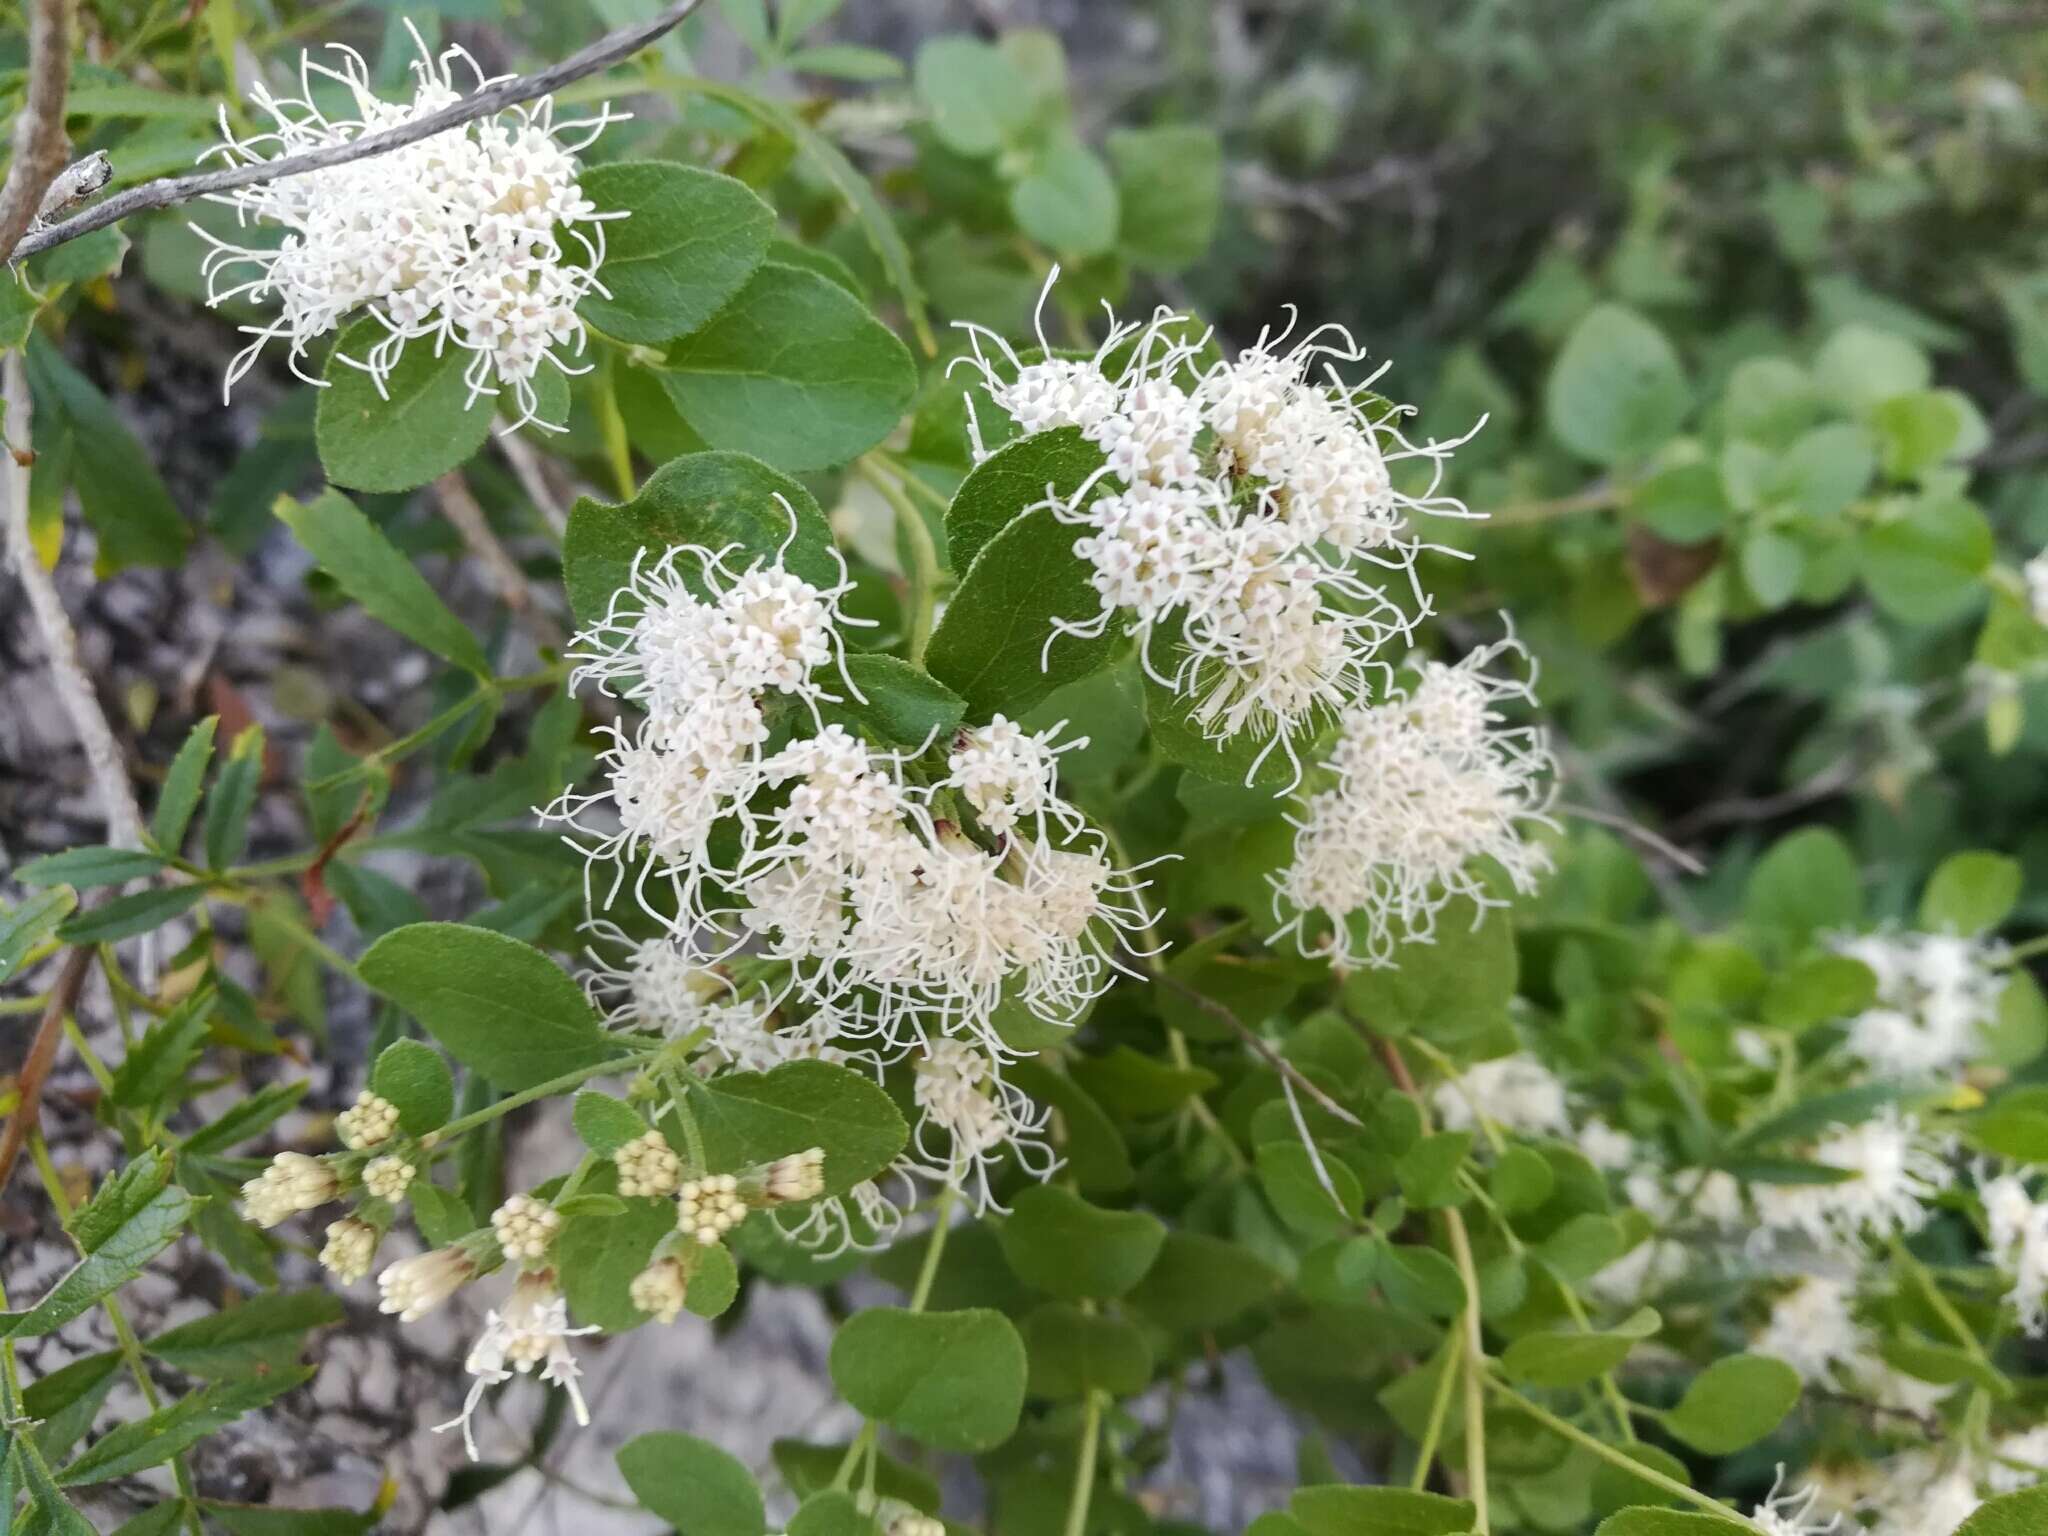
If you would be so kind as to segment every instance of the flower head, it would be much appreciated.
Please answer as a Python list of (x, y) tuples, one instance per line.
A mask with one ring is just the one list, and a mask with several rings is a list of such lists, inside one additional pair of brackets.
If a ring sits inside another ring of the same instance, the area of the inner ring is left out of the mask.
[(514, 1194), (492, 1213), (491, 1225), (500, 1247), (508, 1259), (530, 1262), (544, 1259), (561, 1225), (561, 1216), (548, 1204), (527, 1194)]
[(321, 1265), (345, 1284), (360, 1280), (369, 1272), (382, 1236), (378, 1227), (354, 1217), (346, 1217), (329, 1225), (326, 1231), (326, 1240), (318, 1258)]
[(362, 1177), (366, 1191), (373, 1196), (394, 1204), (404, 1199), (416, 1173), (415, 1166), (401, 1157), (389, 1154), (370, 1160), (363, 1169)]
[(1846, 1048), (1876, 1071), (1895, 1076), (1924, 1077), (1944, 1075), (1970, 1060), (1982, 1048), (1986, 1031), (1995, 1024), (2006, 975), (1996, 967), (1997, 953), (1975, 940), (1940, 933), (1864, 934), (1836, 940), (1836, 950), (1865, 964), (1877, 979), (1875, 1003), (1850, 1021)]
[(618, 1148), (613, 1155), (617, 1170), (617, 1186), (619, 1194), (626, 1197), (665, 1197), (675, 1192), (680, 1182), (682, 1162), (659, 1130), (650, 1130)]
[(663, 1257), (653, 1261), (635, 1276), (629, 1286), (629, 1297), (635, 1308), (664, 1324), (674, 1323), (686, 1303), (689, 1275), (682, 1263), (673, 1257)]
[[(249, 329), (255, 338), (227, 370), (230, 390), (271, 339), (285, 339), (295, 372), (312, 342), (361, 313), (373, 318), (384, 334), (361, 357), (337, 352), (336, 360), (368, 372), (381, 393), (407, 345), (459, 348), (473, 354), (465, 374), (470, 400), (511, 390), (521, 424), (537, 418), (537, 380), (544, 365), (570, 374), (587, 338), (576, 308), (586, 294), (605, 291), (595, 275), (604, 257), (602, 221), (624, 215), (599, 211), (579, 187), (576, 157), (614, 117), (606, 109), (585, 122), (556, 124), (549, 97), (457, 126), (390, 152), (211, 196), (234, 210), (239, 222), (284, 226), (282, 242), (241, 246), (192, 227), (213, 246), (203, 267), (211, 303), (277, 301), (277, 316)], [(385, 102), (371, 90), (368, 66), (352, 49), (336, 46), (333, 66), (302, 58), (298, 97), (277, 97), (259, 82), (249, 99), (270, 126), (238, 138), (221, 111), (222, 144), (211, 151), (233, 165), (252, 165), (339, 146), (431, 115), (492, 84), (465, 50), (454, 47), (434, 56), (415, 32), (414, 92), (410, 102)], [(331, 114), (319, 104), (332, 96), (314, 77), (340, 85), (348, 106)]]
[(914, 1139), (921, 1171), (971, 1195), (979, 1211), (1002, 1210), (991, 1188), (991, 1173), (1008, 1154), (1032, 1177), (1046, 1179), (1062, 1162), (1047, 1137), (1050, 1111), (1037, 1105), (1023, 1090), (1003, 1080), (991, 1058), (959, 1039), (934, 1039), (917, 1062), (914, 1098), (921, 1115)]
[(434, 1427), (437, 1432), (460, 1426), (469, 1459), (478, 1460), (472, 1420), (486, 1390), (519, 1375), (538, 1371), (543, 1381), (563, 1387), (568, 1393), (578, 1425), (589, 1425), (589, 1412), (579, 1387), (580, 1370), (567, 1341), (601, 1331), (596, 1327), (569, 1327), (566, 1304), (558, 1293), (552, 1271), (529, 1271), (520, 1274), (502, 1309), (487, 1312), (484, 1330), (465, 1358), (465, 1369), (474, 1379), (459, 1417)]
[(396, 1106), (373, 1092), (364, 1089), (351, 1107), (335, 1118), (335, 1131), (343, 1145), (352, 1150), (366, 1150), (380, 1145), (398, 1130), (399, 1115)]
[(379, 1276), (381, 1312), (398, 1315), (402, 1322), (413, 1322), (440, 1305), (482, 1271), (480, 1263), (468, 1244), (459, 1243), (400, 1261), (386, 1268)]
[(750, 1213), (748, 1204), (739, 1191), (737, 1177), (731, 1174), (719, 1174), (691, 1180), (681, 1185), (677, 1193), (677, 1223), (679, 1230), (706, 1246), (717, 1244)]
[(2008, 1295), (2029, 1337), (2048, 1335), (2048, 1204), (2035, 1202), (2018, 1176), (2006, 1175), (1983, 1184), (1980, 1189), (1990, 1233), (1991, 1258), (2012, 1281)]
[(1454, 1081), (1438, 1085), (1432, 1098), (1445, 1129), (1460, 1130), (1474, 1127), (1480, 1118), (1509, 1130), (1526, 1134), (1571, 1135), (1572, 1122), (1564, 1086), (1554, 1074), (1531, 1054), (1521, 1053), (1473, 1064)]
[(332, 1167), (322, 1159), (289, 1150), (278, 1154), (259, 1176), (242, 1184), (245, 1213), (251, 1221), (265, 1228), (276, 1226), (298, 1212), (309, 1211), (340, 1197), (342, 1181)]
[(1866, 1238), (1882, 1241), (1917, 1231), (1927, 1221), (1927, 1205), (1954, 1181), (1942, 1142), (1924, 1132), (1915, 1118), (1890, 1107), (1854, 1126), (1835, 1129), (1810, 1150), (1810, 1161), (1851, 1175), (1844, 1182), (1820, 1184), (1757, 1184), (1752, 1190), (1761, 1224), (1753, 1241), (1762, 1247), (1796, 1232), (1825, 1250), (1853, 1255), (1859, 1253)]

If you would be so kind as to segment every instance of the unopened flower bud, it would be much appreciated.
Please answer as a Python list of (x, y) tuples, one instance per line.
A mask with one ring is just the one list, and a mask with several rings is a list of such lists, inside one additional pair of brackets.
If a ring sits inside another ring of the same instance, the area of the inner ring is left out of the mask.
[(684, 1307), (688, 1285), (688, 1275), (683, 1265), (675, 1258), (661, 1258), (648, 1265), (630, 1282), (629, 1297), (635, 1307), (664, 1324), (673, 1323)]
[(341, 1189), (339, 1177), (324, 1160), (296, 1152), (279, 1153), (261, 1175), (243, 1184), (244, 1209), (250, 1220), (265, 1228), (275, 1226), (298, 1212), (312, 1210), (337, 1198)]
[(402, 1202), (416, 1173), (415, 1167), (404, 1159), (394, 1155), (386, 1155), (371, 1160), (365, 1167), (362, 1175), (365, 1188), (373, 1196), (394, 1204)]
[(334, 1124), (336, 1134), (343, 1145), (352, 1150), (366, 1150), (381, 1145), (397, 1131), (399, 1119), (397, 1108), (389, 1101), (366, 1089), (358, 1097), (353, 1106), (336, 1117)]
[(824, 1153), (821, 1148), (813, 1147), (778, 1160), (767, 1167), (764, 1174), (760, 1203), (769, 1207), (811, 1199), (822, 1193), (824, 1186), (823, 1165)]
[(378, 1228), (355, 1217), (346, 1217), (329, 1225), (326, 1231), (326, 1242), (319, 1256), (320, 1263), (341, 1282), (351, 1284), (363, 1278), (369, 1271), (382, 1235)]
[(682, 1169), (681, 1161), (658, 1129), (650, 1131), (618, 1148), (614, 1155), (618, 1173), (618, 1193), (627, 1197), (664, 1197), (677, 1191)]
[(717, 1243), (748, 1214), (747, 1204), (738, 1192), (738, 1181), (732, 1174), (714, 1175), (684, 1183), (677, 1192), (678, 1229), (707, 1246)]
[(511, 1197), (493, 1213), (490, 1224), (507, 1259), (530, 1261), (543, 1259), (561, 1224), (561, 1217), (551, 1207), (529, 1195), (519, 1194)]

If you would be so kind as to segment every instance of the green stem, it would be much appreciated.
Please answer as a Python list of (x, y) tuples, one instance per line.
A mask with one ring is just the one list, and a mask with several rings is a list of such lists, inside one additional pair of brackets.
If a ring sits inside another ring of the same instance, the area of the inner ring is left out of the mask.
[(2010, 947), (2005, 953), (2001, 965), (2002, 969), (2016, 967), (2028, 959), (2048, 951), (2048, 934), (2042, 934), (2033, 939)]
[(1981, 1343), (1925, 1267), (1901, 1242), (1895, 1240), (1892, 1247), (1895, 1260), (1911, 1274), (1932, 1308), (1959, 1343), (1972, 1358), (1981, 1363), (1989, 1363)]
[(633, 468), (630, 440), (616, 394), (615, 377), (616, 359), (607, 351), (597, 371), (597, 413), (606, 455), (621, 501), (631, 501), (638, 490)]
[(1424, 1438), (1421, 1444), (1410, 1486), (1413, 1491), (1423, 1491), (1446, 1423), (1453, 1385), (1463, 1376), (1464, 1334), (1461, 1330), (1452, 1332), (1447, 1343), (1447, 1353), (1433, 1400)]
[(845, 1492), (850, 1485), (853, 1473), (863, 1451), (874, 1442), (875, 1426), (871, 1421), (864, 1424), (861, 1430), (849, 1445), (835, 1474), (833, 1486), (836, 1491)]
[(676, 1071), (666, 1073), (673, 1108), (684, 1137), (691, 1175), (695, 1177), (705, 1175), (709, 1170), (700, 1129), (688, 1101), (688, 1086)]
[(1738, 1511), (1641, 1461), (1545, 1409), (1498, 1379), (1489, 1375), (1485, 1377), (1486, 1384), (1498, 1395), (1556, 1434), (1588, 1450), (1666, 1493), (1754, 1531), (1763, 1532), (1764, 1528)]
[(528, 1103), (564, 1092), (596, 1077), (630, 1070), (637, 1064), (634, 1056), (610, 1057), (513, 1094), (449, 1123), (436, 1133), (437, 1146)]
[(1091, 1389), (1086, 1396), (1083, 1423), (1074, 1479), (1064, 1526), (1064, 1536), (1084, 1536), (1093, 1491), (1103, 1412), (1103, 1394)]
[(956, 1187), (948, 1183), (943, 1189), (934, 1208), (935, 1221), (932, 1234), (909, 1303), (909, 1311), (921, 1312), (927, 1303), (937, 1275), (940, 1262), (950, 1232), (952, 1211), (957, 1192)]
[[(1612, 1371), (1602, 1372), (1599, 1379), (1603, 1394), (1612, 1412), (1623, 1441), (1633, 1444), (1637, 1439), (1628, 1402), (1621, 1392)], [(1569, 1286), (1559, 1287), (1567, 1309), (1581, 1333), (1593, 1332), (1582, 1302)]]
[(1479, 1287), (1469, 1237), (1459, 1212), (1449, 1207), (1444, 1212), (1450, 1243), (1466, 1296), (1463, 1318), (1465, 1333), (1463, 1370), (1466, 1443), (1466, 1471), (1469, 1495), (1475, 1507), (1477, 1536), (1490, 1536), (1483, 1395), (1480, 1387), (1486, 1364), (1479, 1300)]
[(856, 464), (863, 478), (885, 498), (895, 515), (897, 528), (911, 556), (912, 571), (907, 573), (914, 588), (908, 643), (909, 658), (914, 664), (922, 661), (932, 630), (941, 575), (935, 543), (924, 517), (900, 487), (871, 457), (864, 457)]

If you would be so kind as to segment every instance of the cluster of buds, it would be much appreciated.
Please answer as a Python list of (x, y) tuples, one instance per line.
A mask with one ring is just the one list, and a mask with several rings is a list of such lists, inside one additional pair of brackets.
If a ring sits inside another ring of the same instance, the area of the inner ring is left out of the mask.
[(629, 1298), (637, 1309), (665, 1325), (675, 1321), (685, 1306), (690, 1275), (684, 1263), (678, 1257), (664, 1256), (655, 1259), (632, 1280), (629, 1287)]
[(352, 1216), (331, 1223), (326, 1230), (326, 1241), (319, 1255), (320, 1264), (344, 1284), (351, 1284), (364, 1278), (369, 1272), (382, 1237), (381, 1229), (371, 1223)]
[(532, 1263), (544, 1259), (561, 1226), (561, 1215), (544, 1202), (526, 1194), (514, 1194), (492, 1213), (490, 1226), (506, 1259)]
[(335, 1118), (334, 1127), (337, 1136), (344, 1147), (356, 1151), (368, 1150), (381, 1145), (398, 1130), (399, 1112), (391, 1102), (367, 1089), (359, 1094), (354, 1104)]
[(749, 1213), (749, 1206), (739, 1191), (739, 1181), (733, 1174), (723, 1174), (694, 1179), (682, 1184), (677, 1193), (677, 1223), (680, 1230), (707, 1246), (720, 1242), (727, 1232), (738, 1226)]
[(378, 1276), (381, 1312), (398, 1316), (402, 1322), (413, 1322), (444, 1303), (461, 1288), (502, 1260), (488, 1234), (476, 1233), (451, 1245), (391, 1264)]
[(297, 1213), (313, 1210), (340, 1197), (343, 1187), (339, 1174), (326, 1160), (294, 1151), (279, 1152), (259, 1176), (244, 1183), (242, 1190), (245, 1212), (250, 1220), (264, 1228), (276, 1226)]
[(821, 1148), (813, 1147), (778, 1160), (768, 1166), (763, 1175), (760, 1202), (765, 1208), (812, 1199), (821, 1194), (824, 1188), (824, 1153)]
[(651, 1130), (615, 1150), (618, 1194), (627, 1197), (665, 1197), (676, 1192), (681, 1180), (682, 1162), (659, 1130)]
[(404, 1200), (417, 1171), (415, 1165), (404, 1158), (393, 1154), (387, 1154), (373, 1159), (365, 1165), (362, 1176), (365, 1189), (371, 1195), (394, 1205)]

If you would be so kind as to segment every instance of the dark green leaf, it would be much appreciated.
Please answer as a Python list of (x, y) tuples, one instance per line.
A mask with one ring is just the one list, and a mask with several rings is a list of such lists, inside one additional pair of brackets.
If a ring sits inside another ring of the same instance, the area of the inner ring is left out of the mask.
[(816, 1147), (823, 1148), (825, 1192), (838, 1195), (880, 1172), (905, 1145), (909, 1129), (888, 1095), (868, 1078), (845, 1067), (821, 1061), (796, 1061), (777, 1066), (768, 1072), (726, 1074), (698, 1086), (691, 1099), (703, 1134), (707, 1159), (714, 1171), (732, 1171)]
[(1477, 1516), (1471, 1502), (1393, 1487), (1328, 1485), (1296, 1489), (1289, 1502), (1290, 1513), (1311, 1536), (1450, 1536), (1473, 1529)]
[(620, 1471), (643, 1507), (675, 1527), (682, 1536), (759, 1536), (767, 1528), (762, 1497), (750, 1473), (737, 1459), (706, 1440), (678, 1432), (661, 1431), (641, 1435), (623, 1445), (617, 1455)]
[(334, 484), (361, 491), (401, 491), (413, 489), (462, 464), (486, 442), (497, 401), (483, 394), (472, 401), (464, 373), (474, 355), (458, 345), (436, 346), (431, 338), (415, 338), (407, 344), (380, 391), (370, 373), (358, 364), (389, 332), (381, 322), (369, 317), (347, 328), (335, 344), (323, 374), (328, 386), (319, 392), (316, 413), (316, 440), (323, 469)]
[(21, 882), (33, 887), (69, 885), (77, 889), (124, 883), (130, 880), (149, 877), (166, 867), (164, 860), (153, 853), (102, 846), (78, 848), (32, 860), (15, 871)]
[(325, 1290), (256, 1295), (223, 1310), (201, 1316), (144, 1342), (145, 1350), (187, 1374), (206, 1378), (265, 1375), (288, 1368), (298, 1361), (307, 1331), (342, 1319), (340, 1298)]
[(647, 1127), (640, 1115), (623, 1101), (594, 1090), (576, 1093), (572, 1107), (572, 1121), (579, 1137), (591, 1151), (602, 1157), (609, 1157), (621, 1147), (645, 1134)]
[(203, 1050), (208, 1036), (213, 993), (206, 989), (187, 999), (164, 1018), (154, 1021), (116, 1069), (108, 1095), (113, 1103), (132, 1109), (148, 1109), (182, 1090), (185, 1071)]
[(204, 839), (208, 868), (224, 870), (241, 856), (246, 844), (248, 824), (261, 783), (265, 761), (265, 736), (261, 724), (251, 724), (238, 733), (220, 770), (206, 804)]
[(1143, 1333), (1129, 1322), (1089, 1312), (1069, 1303), (1051, 1302), (1037, 1309), (1024, 1320), (1022, 1334), (1029, 1362), (1028, 1392), (1036, 1398), (1074, 1399), (1096, 1390), (1118, 1398), (1143, 1392), (1152, 1375), (1153, 1358)]
[(1047, 1294), (1070, 1299), (1106, 1299), (1124, 1295), (1142, 1280), (1159, 1254), (1166, 1228), (1155, 1218), (1144, 1213), (1113, 1211), (1094, 1206), (1061, 1187), (1048, 1184), (1028, 1187), (1015, 1198), (1012, 1215), (1001, 1225), (999, 1236), (1007, 1261), (1022, 1280)]
[(845, 670), (859, 696), (848, 691), (843, 680), (832, 688), (842, 696), (841, 703), (822, 706), (824, 718), (845, 723), (880, 746), (922, 747), (928, 742), (940, 741), (965, 718), (965, 701), (919, 668), (892, 656), (864, 654), (847, 657)]
[(58, 888), (32, 895), (12, 907), (0, 909), (0, 982), (6, 982), (30, 952), (54, 934), (77, 903), (75, 893), (68, 888)]
[(1134, 265), (1157, 272), (1174, 273), (1193, 265), (1207, 250), (1216, 229), (1222, 194), (1222, 150), (1215, 129), (1187, 124), (1112, 129), (1106, 142), (1122, 207), (1118, 246)]
[[(36, 400), (38, 450), (50, 452), (45, 440), (62, 434), (70, 439), (69, 470), (82, 512), (99, 537), (98, 559), (103, 569), (114, 570), (133, 565), (168, 566), (181, 560), (190, 532), (145, 449), (99, 389), (73, 367), (39, 333), (30, 340), (26, 353), (27, 372)], [(55, 454), (52, 463), (67, 456)]]
[(655, 344), (689, 333), (705, 323), (748, 281), (765, 256), (774, 224), (774, 211), (741, 181), (711, 171), (666, 161), (629, 161), (589, 167), (580, 178), (581, 189), (602, 211), (627, 210), (631, 216), (603, 224), (605, 255), (597, 276), (611, 296), (593, 292), (579, 305), (581, 316), (600, 331), (632, 343)]
[(370, 1088), (397, 1109), (401, 1127), (408, 1135), (423, 1136), (447, 1123), (454, 1115), (454, 1083), (446, 1063), (432, 1047), (418, 1040), (400, 1039), (380, 1051), (371, 1071)]
[(79, 912), (59, 927), (58, 936), (66, 942), (77, 944), (107, 942), (154, 930), (192, 907), (204, 893), (203, 885), (185, 884), (141, 891), (107, 901), (90, 910)]
[(832, 1382), (857, 1410), (926, 1445), (945, 1451), (984, 1451), (1003, 1443), (1015, 1430), (1026, 1386), (1027, 1364), (1023, 1342), (1007, 1317), (985, 1309), (919, 1314), (898, 1308), (869, 1308), (841, 1325), (830, 1352)]

